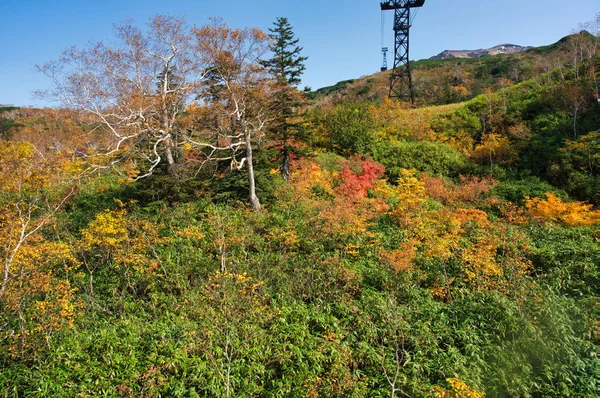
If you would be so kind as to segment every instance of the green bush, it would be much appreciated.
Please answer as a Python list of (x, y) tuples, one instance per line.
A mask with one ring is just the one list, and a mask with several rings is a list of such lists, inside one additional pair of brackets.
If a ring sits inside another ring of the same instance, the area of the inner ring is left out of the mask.
[(595, 176), (578, 171), (572, 171), (568, 173), (567, 181), (565, 188), (572, 196), (580, 200), (587, 201), (594, 204), (600, 204), (600, 175)]
[[(485, 386), (484, 391), (488, 397), (520, 396), (525, 397), (595, 397), (598, 390), (597, 378), (599, 370), (593, 347), (585, 338), (586, 329), (592, 326), (583, 319), (583, 314), (576, 302), (549, 289), (532, 284), (527, 292), (513, 292), (521, 295), (522, 305), (515, 300), (493, 292), (477, 294), (467, 294), (450, 305), (450, 329), (458, 331), (466, 329), (477, 330), (473, 337), (459, 332), (454, 342), (459, 347), (474, 356), (475, 364), (470, 369), (470, 377)], [(463, 335), (469, 339), (460, 342)]]
[(358, 102), (360, 103), (346, 103), (338, 105), (325, 113), (320, 121), (327, 140), (326, 144), (328, 149), (346, 157), (355, 154), (366, 154), (370, 153), (374, 138), (373, 131), (375, 127), (375, 123), (368, 103)]
[(114, 209), (118, 207), (117, 200), (126, 203), (131, 200), (137, 200), (138, 196), (135, 184), (124, 183), (120, 181), (121, 177), (116, 174), (109, 174), (107, 173), (88, 181), (80, 186), (79, 191), (65, 207), (65, 212), (59, 216), (65, 219), (71, 229), (77, 231), (83, 228), (99, 213), (107, 209)]
[(563, 191), (541, 180), (537, 177), (530, 176), (520, 180), (511, 180), (501, 181), (491, 192), (492, 195), (518, 204), (523, 204), (526, 196), (532, 198), (545, 198), (545, 193), (550, 192), (563, 199), (567, 199), (568, 195)]
[(532, 245), (531, 257), (534, 268), (539, 275), (541, 281), (564, 293), (577, 297), (583, 295), (600, 294), (600, 245), (589, 228), (569, 228), (556, 225), (544, 226), (530, 225), (528, 230)]
[(426, 172), (431, 175), (442, 176), (449, 176), (456, 175), (461, 168), (465, 166), (466, 162), (466, 157), (456, 149), (445, 144), (434, 142), (428, 142), (404, 141), (390, 144), (384, 143), (378, 143), (374, 149), (373, 158), (386, 167), (388, 177), (394, 182), (400, 175), (400, 169), (415, 169), (422, 172)]
[(315, 158), (320, 165), (323, 170), (331, 171), (340, 171), (343, 169), (343, 165), (345, 161), (343, 157), (331, 152), (328, 152), (320, 154)]
[(484, 106), (482, 97), (477, 97), (477, 98), (468, 103), (467, 106), (462, 106), (452, 113), (446, 114), (441, 114), (433, 118), (430, 123), (431, 127), (435, 132), (446, 135), (450, 137), (456, 136), (462, 133), (466, 133), (472, 136), (474, 136), (480, 133), (482, 129), (482, 125), (477, 113)]

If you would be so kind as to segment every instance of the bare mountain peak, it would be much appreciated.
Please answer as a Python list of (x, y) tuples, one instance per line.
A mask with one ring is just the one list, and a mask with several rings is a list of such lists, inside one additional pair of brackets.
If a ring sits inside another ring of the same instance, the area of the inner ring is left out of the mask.
[(526, 50), (533, 47), (525, 47), (517, 45), (506, 43), (508, 44), (502, 44), (489, 48), (485, 49), (471, 50), (446, 50), (437, 55), (430, 58), (430, 59), (434, 60), (456, 58), (475, 58), (487, 55), (510, 54)]

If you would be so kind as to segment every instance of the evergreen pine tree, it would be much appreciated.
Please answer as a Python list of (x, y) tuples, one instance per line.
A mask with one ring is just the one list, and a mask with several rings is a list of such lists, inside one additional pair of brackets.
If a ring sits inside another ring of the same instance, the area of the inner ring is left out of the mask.
[(289, 176), (290, 150), (289, 139), (296, 132), (299, 124), (291, 121), (303, 99), (303, 95), (295, 88), (301, 81), (300, 77), (305, 69), (304, 61), (308, 58), (301, 56), (302, 47), (298, 46), (299, 39), (294, 38), (293, 28), (285, 17), (279, 17), (274, 23), (274, 27), (269, 29), (272, 42), (270, 49), (273, 54), (272, 58), (261, 63), (277, 81), (273, 100), (272, 111), (275, 116), (272, 128), (274, 134), (282, 141), (282, 162), (280, 166), (280, 171), (283, 178), (287, 180)]
[(303, 48), (298, 46), (299, 39), (294, 39), (293, 28), (285, 17), (278, 17), (274, 24), (274, 28), (269, 28), (270, 36), (273, 41), (270, 47), (270, 49), (274, 55), (270, 60), (264, 61), (263, 66), (265, 66), (269, 72), (282, 82), (284, 81), (290, 86), (295, 87), (301, 82), (300, 77), (305, 69), (304, 63), (308, 58), (300, 55)]

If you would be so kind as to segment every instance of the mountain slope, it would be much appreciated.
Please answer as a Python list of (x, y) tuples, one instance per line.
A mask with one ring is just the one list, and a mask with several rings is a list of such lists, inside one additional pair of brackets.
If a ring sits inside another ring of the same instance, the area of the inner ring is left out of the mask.
[[(429, 59), (414, 61), (411, 64), (416, 101), (418, 105), (441, 105), (469, 100), (489, 90), (493, 91), (534, 78), (553, 71), (557, 65), (565, 65), (569, 63), (569, 57), (579, 49), (577, 43), (582, 40), (587, 41), (593, 36), (585, 32), (581, 34), (567, 36), (553, 44), (505, 54), (491, 55), (482, 55), (475, 58), (463, 58)], [(342, 81), (335, 85), (321, 88), (311, 93), (313, 99), (335, 103), (345, 100), (381, 101), (388, 95), (390, 70), (353, 80)], [(483, 51), (495, 51), (491, 48)]]

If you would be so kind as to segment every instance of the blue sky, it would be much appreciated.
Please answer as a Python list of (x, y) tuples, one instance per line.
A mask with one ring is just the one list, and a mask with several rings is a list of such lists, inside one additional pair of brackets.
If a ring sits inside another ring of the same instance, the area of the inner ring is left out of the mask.
[[(374, 73), (381, 67), (381, 13), (378, 0), (281, 1), (265, 0), (244, 1), (238, 0), (211, 1), (203, 0), (0, 0), (0, 104), (31, 105), (43, 106), (51, 105), (34, 98), (31, 93), (48, 85), (47, 79), (36, 71), (34, 65), (57, 58), (62, 50), (75, 44), (80, 46), (91, 40), (110, 40), (114, 23), (130, 18), (141, 24), (155, 14), (168, 14), (186, 17), (190, 25), (203, 25), (210, 16), (221, 16), (232, 27), (252, 26), (267, 30), (278, 15), (288, 17), (308, 59), (302, 85), (308, 85), (314, 89), (344, 80)], [(579, 23), (593, 20), (600, 9), (599, 0), (483, 0), (426, 0), (425, 5), (417, 14), (411, 32), (411, 59), (428, 58), (446, 49), (478, 49), (505, 43), (534, 46), (551, 44), (575, 29)], [(386, 14), (385, 45), (393, 48), (392, 11)]]

